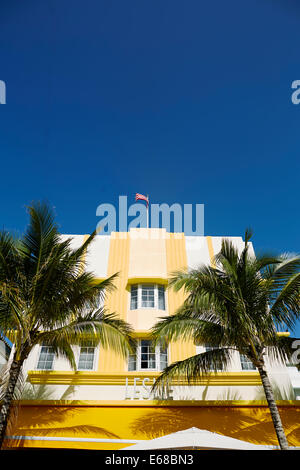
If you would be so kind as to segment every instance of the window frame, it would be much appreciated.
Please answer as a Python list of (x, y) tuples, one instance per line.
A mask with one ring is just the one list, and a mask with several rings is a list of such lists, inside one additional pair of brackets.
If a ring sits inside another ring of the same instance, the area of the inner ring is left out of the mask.
[[(257, 370), (257, 369), (252, 362), (248, 359), (246, 355), (239, 353), (240, 366), (242, 371), (253, 371)], [(250, 364), (253, 366), (250, 368), (243, 368), (243, 363), (246, 364)], [(242, 360), (242, 356), (244, 359), (246, 360)]]
[[(210, 346), (210, 345), (206, 343), (204, 344), (205, 352), (211, 351), (209, 350), (219, 349), (219, 347)], [(225, 368), (221, 368), (223, 369), (218, 369), (214, 372), (224, 372), (225, 370)], [(214, 369), (209, 369), (212, 371), (214, 371)]]
[[(95, 369), (95, 365), (97, 364), (98, 360), (98, 346), (92, 346), (88, 345), (86, 346), (79, 346), (78, 348), (77, 361), (77, 370), (80, 371), (94, 371)], [(80, 357), (82, 347), (83, 348), (92, 348), (94, 349), (93, 360), (93, 364), (91, 369), (88, 369), (79, 367)]]
[[(47, 369), (46, 368), (42, 368), (38, 367), (40, 361), (40, 357), (42, 352), (42, 348), (54, 348), (51, 346), (47, 346), (49, 345), (41, 344), (43, 345), (39, 345), (39, 353), (37, 359), (35, 370), (44, 371), (53, 371), (54, 369), (54, 365), (56, 357), (55, 351), (54, 353), (53, 351), (53, 356), (51, 368)], [(46, 362), (45, 360), (44, 362)]]
[[(200, 344), (194, 343), (196, 348), (196, 355), (205, 353), (206, 352), (213, 349), (218, 349), (217, 345), (216, 347), (211, 346), (207, 343), (202, 343)], [(219, 373), (220, 372), (226, 372), (226, 369), (224, 368), (222, 369), (218, 369), (215, 371), (213, 370), (215, 369), (210, 369), (211, 372), (214, 372), (212, 371)]]
[[(138, 309), (139, 301), (139, 286), (136, 284), (132, 285), (131, 284), (130, 291), (129, 306), (129, 310), (136, 310)], [(136, 308), (132, 308), (132, 298), (133, 300), (132, 293), (133, 295), (132, 289), (136, 289), (136, 298), (134, 295), (134, 300), (136, 300)]]
[[(135, 355), (130, 354), (128, 358), (127, 368), (128, 372), (159, 372), (163, 370), (161, 367), (161, 356), (162, 352), (161, 348), (161, 344), (156, 344), (154, 353), (147, 353), (150, 354), (155, 354), (155, 368), (141, 368), (142, 360), (142, 349), (141, 351), (143, 341), (147, 341), (152, 342), (152, 340), (147, 338), (141, 338), (137, 340), (137, 347)], [(129, 367), (130, 357), (135, 357), (135, 361), (134, 361), (136, 368), (132, 370)], [(166, 362), (168, 366), (169, 358), (169, 350), (168, 346), (164, 349), (167, 354), (167, 360)], [(150, 359), (147, 360), (150, 361)]]
[[(150, 283), (143, 282), (145, 283), (132, 284), (130, 288), (129, 305), (129, 311), (140, 310), (154, 310), (167, 311), (167, 299), (165, 286), (164, 284)], [(143, 287), (153, 286), (154, 292), (154, 307), (148, 306), (143, 306), (142, 303), (143, 302), (142, 295)], [(132, 308), (132, 291), (133, 287), (137, 289), (136, 308)], [(159, 308), (160, 303), (159, 300), (159, 291), (163, 289), (164, 295), (164, 309)]]

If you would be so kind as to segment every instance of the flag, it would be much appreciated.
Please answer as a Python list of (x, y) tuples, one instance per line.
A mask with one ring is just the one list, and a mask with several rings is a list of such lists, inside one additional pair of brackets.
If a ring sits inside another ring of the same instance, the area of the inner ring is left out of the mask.
[(147, 208), (149, 204), (149, 200), (148, 196), (145, 196), (141, 194), (137, 193), (136, 194), (135, 199), (136, 201), (141, 200), (146, 201), (147, 205)]

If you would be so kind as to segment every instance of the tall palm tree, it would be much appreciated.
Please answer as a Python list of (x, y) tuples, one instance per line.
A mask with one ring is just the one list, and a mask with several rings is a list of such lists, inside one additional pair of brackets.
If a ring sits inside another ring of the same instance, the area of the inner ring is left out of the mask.
[(103, 306), (105, 295), (114, 288), (113, 282), (116, 275), (102, 281), (96, 280), (93, 274), (85, 270), (85, 253), (96, 235), (96, 231), (77, 249), (71, 249), (71, 238), (62, 241), (51, 207), (44, 203), (34, 203), (29, 208), (29, 224), (23, 236), (17, 239), (5, 231), (0, 233), (0, 329), (2, 336), (10, 338), (14, 345), (14, 350), (6, 388), (3, 396), (0, 417), (0, 449), (3, 442), (12, 406), (12, 402), (23, 365), (33, 347), (39, 344), (51, 346), (55, 354), (64, 356), (75, 370), (76, 362), (71, 345), (100, 344), (104, 348), (111, 348), (124, 356), (135, 347), (131, 335), (131, 329), (129, 325), (114, 314), (106, 312)]
[(208, 344), (212, 347), (205, 352), (174, 363), (167, 367), (156, 381), (154, 389), (165, 386), (172, 378), (182, 376), (193, 382), (203, 374), (227, 368), (235, 350), (246, 356), (258, 370), (270, 411), (276, 433), (281, 449), (287, 449), (288, 445), (266, 368), (265, 357), (285, 362), (293, 355), (292, 338), (278, 335), (278, 328), (284, 326), (292, 330), (299, 316), (300, 304), (300, 257), (283, 255), (277, 257), (265, 256), (255, 256), (249, 252), (251, 231), (247, 229), (245, 237), (245, 246), (240, 254), (230, 241), (223, 240), (221, 249), (212, 266), (202, 266), (196, 270), (175, 272), (170, 280), (170, 286), (177, 291), (183, 288), (186, 295), (183, 305), (171, 316), (162, 318), (153, 328), (153, 335), (157, 342), (163, 339), (167, 342), (191, 338), (197, 343)]

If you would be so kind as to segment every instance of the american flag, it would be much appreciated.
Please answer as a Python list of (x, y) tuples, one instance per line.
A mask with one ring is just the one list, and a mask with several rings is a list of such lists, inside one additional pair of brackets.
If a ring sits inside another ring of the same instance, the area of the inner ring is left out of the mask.
[(138, 193), (136, 193), (135, 199), (136, 201), (141, 200), (146, 201), (147, 205), (148, 208), (149, 200), (148, 196), (143, 195)]

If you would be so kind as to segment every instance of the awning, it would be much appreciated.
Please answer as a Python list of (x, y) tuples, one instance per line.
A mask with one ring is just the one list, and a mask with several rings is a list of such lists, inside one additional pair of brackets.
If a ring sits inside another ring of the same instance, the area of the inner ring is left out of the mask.
[(206, 430), (199, 429), (194, 427), (180, 431), (161, 437), (151, 440), (146, 440), (131, 446), (121, 449), (122, 450), (174, 449), (192, 449), (215, 450), (267, 450), (278, 449), (278, 447), (265, 445), (258, 445), (226, 436)]

